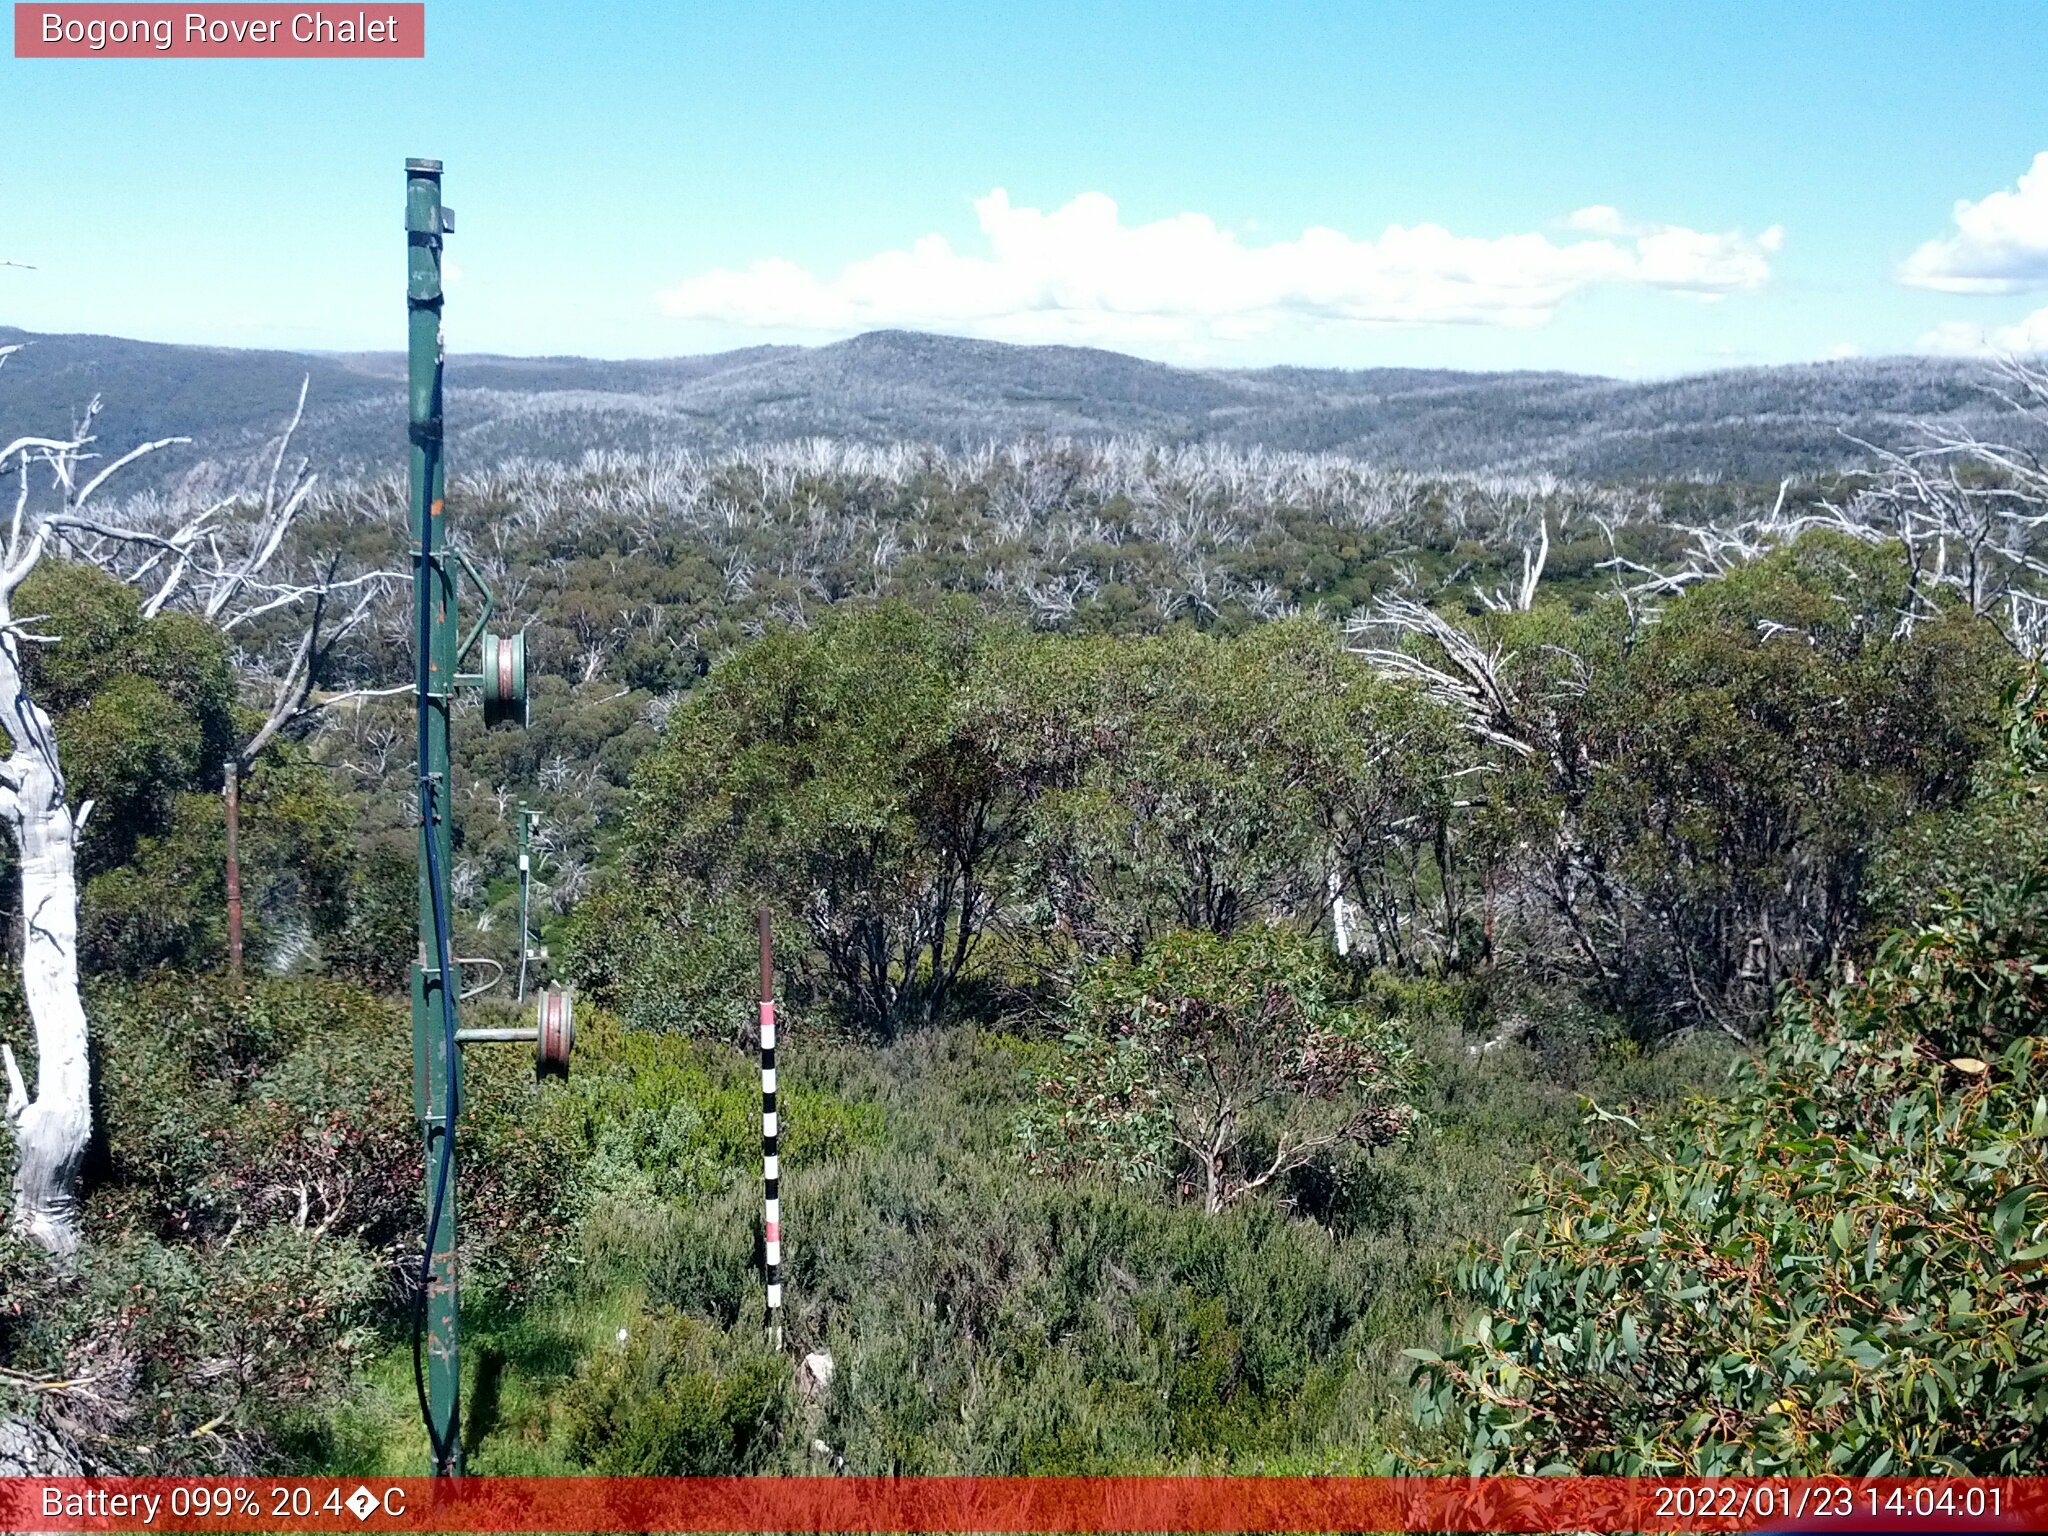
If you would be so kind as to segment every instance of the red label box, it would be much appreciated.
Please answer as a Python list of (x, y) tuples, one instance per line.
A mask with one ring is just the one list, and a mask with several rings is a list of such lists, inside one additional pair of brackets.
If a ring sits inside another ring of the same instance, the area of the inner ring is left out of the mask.
[(1825, 1533), (1829, 1536), (2027, 1531), (2048, 1529), (2048, 1478), (1937, 1479), (1773, 1478), (1645, 1479), (1581, 1477), (1420, 1478), (1216, 1477), (819, 1477), (342, 1479), (170, 1478), (52, 1479), (0, 1478), (0, 1530), (181, 1532), (538, 1533), (1005, 1533), (1630, 1532)]
[(202, 4), (14, 4), (15, 57), (28, 58), (424, 58), (424, 3), (383, 3), (296, 5), (260, 3)]

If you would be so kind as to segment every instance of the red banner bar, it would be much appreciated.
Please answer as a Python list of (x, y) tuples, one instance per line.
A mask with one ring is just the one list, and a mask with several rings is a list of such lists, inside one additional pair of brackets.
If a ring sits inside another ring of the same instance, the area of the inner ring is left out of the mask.
[(242, 3), (199, 5), (156, 4), (16, 4), (13, 11), (16, 58), (424, 58), (424, 3), (382, 3), (372, 0), (367, 4), (290, 4)]
[(1872, 1532), (2023, 1531), (2048, 1529), (2048, 1479), (1223, 1478), (802, 1478), (597, 1479), (0, 1479), (0, 1531), (326, 1532), (1366, 1532)]

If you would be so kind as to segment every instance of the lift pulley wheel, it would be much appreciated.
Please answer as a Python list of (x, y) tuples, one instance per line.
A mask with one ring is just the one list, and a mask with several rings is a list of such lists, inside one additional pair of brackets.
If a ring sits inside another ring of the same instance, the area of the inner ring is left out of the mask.
[(483, 637), (481, 687), (485, 722), (488, 727), (509, 721), (524, 726), (527, 722), (527, 694), (525, 636), (523, 631), (507, 637), (487, 634)]
[(551, 986), (540, 992), (537, 1011), (537, 1069), (540, 1074), (566, 1077), (574, 1037), (572, 995), (566, 988)]

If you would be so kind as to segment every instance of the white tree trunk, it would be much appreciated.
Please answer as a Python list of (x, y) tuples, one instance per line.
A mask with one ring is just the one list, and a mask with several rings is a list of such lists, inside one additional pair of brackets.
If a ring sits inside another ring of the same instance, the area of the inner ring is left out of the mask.
[(50, 719), (24, 692), (14, 636), (0, 636), (0, 719), (15, 748), (0, 766), (0, 810), (13, 836), (20, 870), (22, 925), (21, 975), (36, 1044), (36, 1087), (31, 1100), (10, 1049), (3, 1048), (8, 1086), (7, 1112), (15, 1137), (17, 1159), (12, 1218), (15, 1229), (54, 1254), (70, 1254), (79, 1243), (79, 1182), (91, 1135), (90, 1084), (87, 1023), (81, 1001), (77, 956), (78, 900), (74, 852), (79, 821), (68, 804)]

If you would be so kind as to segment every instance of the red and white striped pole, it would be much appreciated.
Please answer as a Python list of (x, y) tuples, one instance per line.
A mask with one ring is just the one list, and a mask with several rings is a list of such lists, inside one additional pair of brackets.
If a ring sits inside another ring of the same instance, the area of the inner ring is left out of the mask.
[(763, 1109), (764, 1251), (764, 1278), (766, 1298), (766, 1323), (771, 1346), (779, 1351), (783, 1347), (781, 1265), (780, 1183), (776, 1053), (776, 1015), (773, 997), (773, 957), (770, 913), (766, 907), (759, 909), (760, 969), (759, 1042)]

